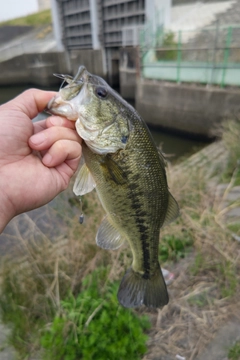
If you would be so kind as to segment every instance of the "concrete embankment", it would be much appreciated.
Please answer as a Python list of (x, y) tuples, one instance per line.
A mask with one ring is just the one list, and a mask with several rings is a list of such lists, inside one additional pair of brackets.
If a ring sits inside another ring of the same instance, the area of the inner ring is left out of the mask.
[(240, 111), (240, 92), (239, 88), (220, 88), (216, 86), (205, 86), (201, 84), (177, 84), (179, 83), (147, 79), (140, 77), (140, 64), (137, 62), (140, 56), (137, 48), (126, 47), (121, 49), (120, 56), (120, 87), (121, 95), (127, 99), (135, 99), (136, 109), (149, 125), (165, 128), (172, 131), (182, 132), (200, 137), (212, 137), (221, 123), (223, 119), (238, 115)]
[(222, 89), (215, 87), (206, 87), (194, 85), (186, 85), (143, 79), (137, 80), (136, 103), (136, 109), (149, 124), (156, 126), (161, 126), (168, 129), (193, 134), (198, 136), (209, 137), (213, 136), (223, 119), (238, 115), (240, 111), (240, 91), (237, 89)]
[(1, 74), (0, 81), (0, 86), (9, 85), (30, 84), (44, 86), (53, 86), (59, 83), (59, 79), (53, 76), (53, 73), (68, 74), (76, 74), (78, 67), (82, 64), (84, 64), (90, 72), (98, 74), (99, 76), (106, 77), (106, 73), (104, 72), (103, 59), (103, 54), (101, 50), (86, 50), (82, 51), (73, 51), (69, 54), (66, 52), (56, 52), (34, 53), (28, 53), (16, 56), (8, 60), (0, 62), (0, 70)]
[(141, 79), (137, 81), (136, 104), (136, 109), (150, 125), (161, 126), (167, 129), (193, 134), (202, 137), (212, 137), (222, 121), (222, 120), (239, 114), (240, 110), (240, 91), (237, 89), (222, 89), (215, 87), (210, 88), (194, 85), (181, 85), (174, 83), (167, 83), (159, 81), (149, 80), (143, 80)]

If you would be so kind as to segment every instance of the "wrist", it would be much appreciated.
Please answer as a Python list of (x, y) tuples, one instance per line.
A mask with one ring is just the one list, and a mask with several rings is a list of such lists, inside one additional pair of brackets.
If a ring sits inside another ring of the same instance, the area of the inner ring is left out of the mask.
[(3, 187), (1, 183), (0, 186), (0, 190), (1, 188), (0, 197), (0, 235), (6, 226), (15, 215), (15, 213), (13, 209), (13, 205), (12, 205), (10, 200), (4, 190), (4, 185)]

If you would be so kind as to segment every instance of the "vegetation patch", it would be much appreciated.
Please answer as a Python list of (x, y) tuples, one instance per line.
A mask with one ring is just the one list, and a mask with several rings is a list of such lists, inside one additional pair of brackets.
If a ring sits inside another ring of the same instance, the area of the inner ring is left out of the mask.
[(125, 309), (118, 304), (116, 295), (119, 284), (118, 282), (110, 283), (107, 279), (107, 272), (106, 268), (101, 268), (96, 270), (90, 275), (85, 278), (83, 288), (76, 298), (71, 295), (61, 302), (61, 314), (55, 317), (50, 327), (43, 331), (41, 339), (42, 346), (46, 350), (43, 358), (47, 360), (54, 359), (58, 360), (65, 359), (71, 360), (80, 359), (94, 359), (98, 360), (113, 359), (140, 359), (147, 349), (146, 344), (147, 336), (142, 332), (150, 327), (150, 322), (146, 316), (138, 316), (131, 311)]
[(23, 237), (18, 232), (20, 249), (25, 249), (26, 255), (17, 259), (7, 259), (1, 263), (1, 291), (0, 302), (1, 320), (6, 324), (10, 325), (10, 333), (7, 341), (16, 349), (20, 359), (26, 359), (31, 356), (54, 360), (66, 359), (140, 359), (147, 350), (146, 342), (148, 338), (145, 332), (151, 326), (147, 316), (142, 316), (119, 305), (117, 298), (117, 291), (119, 284), (119, 280), (131, 261), (128, 252), (106, 252), (95, 245), (95, 234), (103, 216), (103, 210), (99, 203), (95, 192), (89, 194), (82, 200), (85, 219), (83, 226), (79, 224), (78, 219), (81, 208), (78, 201), (68, 200), (68, 195), (72, 196), (70, 188), (66, 193), (62, 193), (54, 204), (55, 214), (60, 221), (66, 234), (64, 238), (58, 238), (53, 241), (38, 234), (38, 230), (35, 226), (28, 234), (28, 238)]
[(236, 342), (229, 350), (228, 355), (228, 359), (231, 360), (239, 360), (240, 358), (240, 341)]
[(166, 33), (162, 32), (158, 35), (156, 43), (156, 54), (157, 60), (162, 61), (160, 60), (167, 61), (176, 61), (177, 59), (177, 54), (178, 50), (177, 49), (177, 45), (178, 45), (175, 39), (175, 34), (170, 31)]
[(51, 11), (52, 10), (48, 9), (40, 12), (29, 15), (22, 17), (6, 21), (0, 23), (0, 26), (36, 26), (47, 25), (52, 23)]
[(175, 261), (179, 260), (187, 255), (192, 247), (193, 243), (193, 238), (192, 238), (190, 233), (186, 229), (182, 228), (180, 232), (181, 233), (173, 234), (167, 234), (160, 239), (159, 250), (159, 257), (160, 263), (163, 263), (167, 261)]

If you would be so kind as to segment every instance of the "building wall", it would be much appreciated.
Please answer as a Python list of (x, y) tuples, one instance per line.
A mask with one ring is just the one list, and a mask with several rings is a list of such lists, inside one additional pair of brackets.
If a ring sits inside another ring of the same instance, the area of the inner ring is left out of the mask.
[(133, 27), (137, 25), (144, 24), (145, 20), (145, 1), (143, 0), (132, 1), (128, 0), (119, 1), (105, 0), (102, 4), (102, 11), (103, 15), (102, 17), (104, 37), (103, 42), (103, 47), (118, 47), (122, 46), (122, 30), (125, 28)]
[(58, 13), (61, 18), (62, 33), (62, 37), (63, 43), (66, 49), (70, 50), (75, 49), (89, 49), (93, 48), (92, 28), (91, 21), (92, 23), (91, 10), (91, 5), (90, 0), (77, 0), (59, 1), (53, 0), (56, 2), (58, 9)]

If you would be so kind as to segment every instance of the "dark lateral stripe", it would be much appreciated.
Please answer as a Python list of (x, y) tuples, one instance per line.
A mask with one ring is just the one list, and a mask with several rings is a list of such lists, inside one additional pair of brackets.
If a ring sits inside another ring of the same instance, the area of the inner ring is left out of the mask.
[(143, 279), (149, 279), (150, 275), (150, 259), (149, 240), (148, 229), (146, 225), (144, 225), (146, 218), (147, 212), (141, 209), (141, 198), (144, 194), (138, 182), (139, 180), (139, 174), (132, 174), (132, 170), (127, 167), (122, 167), (122, 171), (124, 172), (124, 175), (131, 175), (131, 182), (129, 185), (129, 197), (131, 200), (131, 207), (136, 215), (135, 218), (136, 225), (139, 230), (142, 249), (143, 259), (143, 272), (144, 270)]
[(141, 209), (141, 202), (139, 199), (139, 195), (143, 194), (142, 193), (141, 191), (137, 191), (137, 188), (139, 188), (139, 185), (135, 183), (134, 191), (131, 191), (134, 189), (130, 189), (130, 194), (130, 198), (132, 202), (132, 208), (136, 215), (135, 220), (138, 229), (139, 229), (141, 245), (142, 246), (143, 262), (143, 268), (144, 272), (143, 277), (145, 279), (149, 279), (150, 275), (150, 257), (148, 233), (148, 226), (144, 225), (147, 213), (145, 211)]
[(144, 225), (142, 224), (142, 220), (144, 223), (144, 219), (138, 218), (137, 219), (136, 223), (138, 227), (140, 232), (140, 236), (142, 248), (143, 258), (143, 268), (144, 272), (143, 276), (145, 279), (149, 279), (150, 273), (150, 256), (148, 236), (147, 232), (148, 228)]

